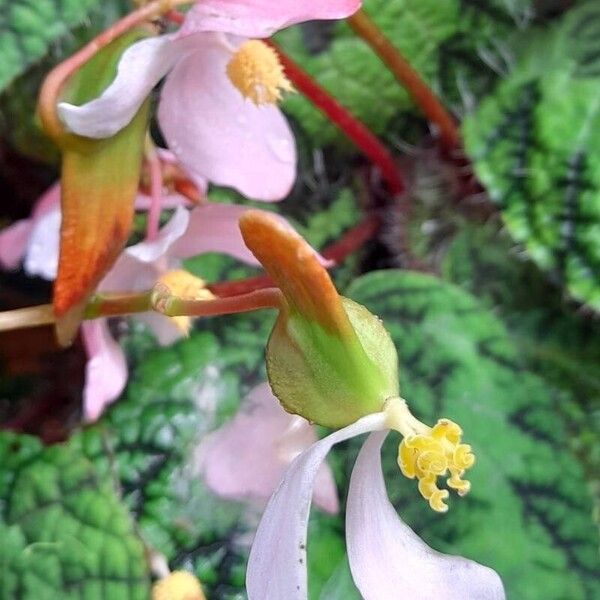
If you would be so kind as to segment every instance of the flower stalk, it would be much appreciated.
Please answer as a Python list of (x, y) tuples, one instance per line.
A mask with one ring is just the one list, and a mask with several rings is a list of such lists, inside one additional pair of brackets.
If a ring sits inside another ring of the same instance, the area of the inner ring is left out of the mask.
[(363, 10), (360, 10), (346, 20), (352, 30), (368, 44), (392, 73), (396, 79), (407, 91), (415, 103), (422, 111), (426, 117), (438, 130), (441, 143), (446, 151), (451, 151), (459, 145), (460, 138), (455, 121), (430, 88), (391, 42)]
[[(153, 289), (139, 293), (129, 293), (119, 294), (101, 293), (94, 295), (86, 305), (84, 316), (86, 320), (104, 317), (113, 317), (153, 311), (168, 317), (186, 316), (191, 317), (207, 317), (243, 313), (268, 308), (278, 309), (281, 305), (281, 292), (275, 288), (265, 288), (236, 296), (209, 300), (192, 300), (173, 295), (165, 284), (157, 284)], [(0, 312), (0, 331), (6, 331), (52, 324), (56, 321), (50, 304), (43, 305)]]
[(154, 311), (169, 317), (187, 316), (192, 317), (204, 317), (243, 313), (266, 308), (281, 308), (281, 292), (275, 288), (267, 288), (236, 296), (225, 298), (216, 298), (212, 300), (192, 300), (172, 295), (168, 287), (158, 284), (154, 289), (151, 295), (151, 304)]
[(149, 178), (149, 189), (151, 202), (149, 210), (147, 214), (146, 231), (146, 239), (150, 241), (157, 238), (159, 229), (160, 222), (162, 187), (163, 187), (162, 166), (159, 158), (151, 138), (147, 134), (146, 141), (145, 155)]

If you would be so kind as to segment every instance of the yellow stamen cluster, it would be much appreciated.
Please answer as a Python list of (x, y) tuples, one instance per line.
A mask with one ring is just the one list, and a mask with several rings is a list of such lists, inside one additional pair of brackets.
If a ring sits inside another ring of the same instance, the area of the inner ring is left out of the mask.
[(175, 571), (154, 584), (152, 591), (152, 600), (206, 600), (200, 584), (196, 577), (190, 573), (185, 571)]
[[(210, 300), (214, 299), (214, 295), (206, 288), (206, 283), (201, 279), (182, 269), (170, 271), (160, 277), (157, 283), (162, 284), (168, 288), (170, 293), (173, 295), (186, 300)], [(185, 336), (188, 334), (191, 326), (191, 318), (186, 316), (177, 316), (175, 317), (169, 317)]]
[(399, 446), (398, 463), (403, 474), (411, 479), (416, 477), (419, 481), (418, 487), (422, 496), (429, 501), (431, 508), (438, 512), (446, 512), (449, 508), (443, 501), (449, 497), (448, 490), (442, 490), (437, 487), (437, 478), (449, 472), (447, 483), (448, 487), (455, 489), (461, 497), (470, 491), (470, 483), (462, 478), (464, 471), (474, 465), (475, 458), (469, 445), (460, 443), (462, 434), (461, 428), (455, 423), (447, 419), (440, 419), (434, 427), (426, 434), (419, 434), (406, 437)]
[(251, 100), (255, 105), (268, 104), (274, 104), (281, 99), (282, 91), (292, 91), (293, 87), (285, 75), (281, 64), (275, 50), (260, 40), (249, 40), (241, 45), (227, 65), (227, 75), (232, 83), (244, 97)]
[(449, 491), (437, 488), (437, 478), (448, 474), (447, 485), (462, 497), (470, 491), (470, 483), (462, 478), (466, 470), (473, 466), (475, 458), (470, 445), (461, 443), (462, 431), (457, 424), (447, 419), (440, 419), (432, 429), (416, 419), (410, 412), (405, 401), (399, 398), (391, 398), (385, 408), (389, 428), (398, 431), (404, 438), (399, 446), (398, 457), (398, 464), (402, 473), (410, 479), (417, 478), (419, 492), (429, 503), (430, 507), (437, 512), (446, 512), (448, 508), (444, 501), (449, 497)]

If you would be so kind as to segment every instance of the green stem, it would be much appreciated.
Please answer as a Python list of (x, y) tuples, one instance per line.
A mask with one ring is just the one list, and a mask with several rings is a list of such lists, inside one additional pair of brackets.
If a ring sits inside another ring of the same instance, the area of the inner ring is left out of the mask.
[(152, 310), (152, 291), (146, 291), (141, 293), (108, 294), (104, 293), (94, 294), (86, 306), (84, 315), (85, 319), (92, 319), (101, 317), (125, 315), (146, 312)]
[(254, 291), (247, 294), (223, 298), (216, 298), (212, 300), (189, 300), (176, 297), (164, 292), (164, 290), (156, 289), (153, 299), (153, 308), (158, 312), (167, 316), (180, 316), (203, 317), (235, 314), (268, 308), (281, 309), (282, 296), (279, 290), (273, 287)]

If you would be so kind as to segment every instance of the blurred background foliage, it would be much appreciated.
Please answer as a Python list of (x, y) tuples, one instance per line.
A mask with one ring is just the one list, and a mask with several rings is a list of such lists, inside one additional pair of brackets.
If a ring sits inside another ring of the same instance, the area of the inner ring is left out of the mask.
[[(383, 449), (388, 491), (402, 518), (437, 549), (474, 558), (500, 571), (510, 599), (591, 600), (600, 597), (598, 523), (600, 516), (600, 204), (600, 5), (596, 1), (462, 0), (365, 0), (363, 7), (461, 121), (466, 155), (440, 159), (421, 113), (369, 49), (344, 23), (311, 23), (281, 32), (276, 40), (299, 63), (394, 150), (409, 187), (401, 202), (387, 198), (375, 173), (333, 127), (298, 93), (283, 103), (299, 142), (299, 178), (291, 197), (269, 209), (281, 212), (319, 249), (333, 242), (366, 214), (377, 214), (384, 223), (378, 236), (333, 271), (340, 290), (382, 317), (400, 353), (402, 393), (428, 423), (444, 415), (461, 423), (479, 459), (473, 474), (473, 491), (443, 516), (432, 513), (394, 464), (394, 448)], [(145, 553), (150, 549), (165, 554), (171, 567), (191, 569), (202, 579), (210, 599), (244, 599), (244, 572), (250, 536), (259, 508), (214, 498), (198, 477), (194, 451), (203, 435), (233, 415), (246, 392), (265, 379), (263, 353), (273, 315), (261, 313), (197, 322), (188, 340), (160, 349), (144, 327), (116, 318), (112, 325), (128, 355), (131, 378), (122, 398), (92, 427), (79, 425), (84, 359), (80, 342), (67, 350), (55, 349), (50, 329), (0, 335), (0, 418), (7, 429), (0, 437), (0, 598), (145, 598), (151, 577)], [(36, 93), (45, 72), (128, 9), (125, 0), (0, 0), (0, 184), (2, 225), (27, 215), (35, 199), (56, 177), (56, 153), (39, 130), (35, 117)], [(358, 599), (345, 559), (343, 515), (328, 516), (312, 511), (308, 551), (311, 599)], [(18, 271), (0, 274), (0, 306), (5, 309), (49, 300), (50, 286)], [(186, 267), (211, 283), (258, 273), (215, 254), (188, 260)], [(351, 443), (335, 449), (330, 460), (343, 498), (358, 445)], [(241, 201), (230, 190), (212, 189), (212, 201)]]

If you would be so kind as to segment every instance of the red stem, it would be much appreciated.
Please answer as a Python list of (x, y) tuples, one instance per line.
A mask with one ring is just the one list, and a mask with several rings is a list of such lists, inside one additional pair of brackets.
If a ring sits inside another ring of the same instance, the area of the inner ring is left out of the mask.
[(459, 145), (460, 137), (456, 124), (453, 118), (430, 88), (399, 51), (368, 16), (364, 11), (360, 10), (346, 20), (349, 25), (357, 35), (361, 37), (373, 50), (392, 73), (396, 79), (407, 91), (429, 121), (436, 126), (439, 131), (440, 140), (446, 151), (451, 151)]
[(286, 75), (295, 87), (299, 91), (333, 123), (378, 167), (390, 193), (395, 196), (400, 194), (404, 191), (405, 187), (393, 158), (378, 138), (361, 122), (357, 119), (276, 45), (272, 42), (267, 42), (277, 51)]

